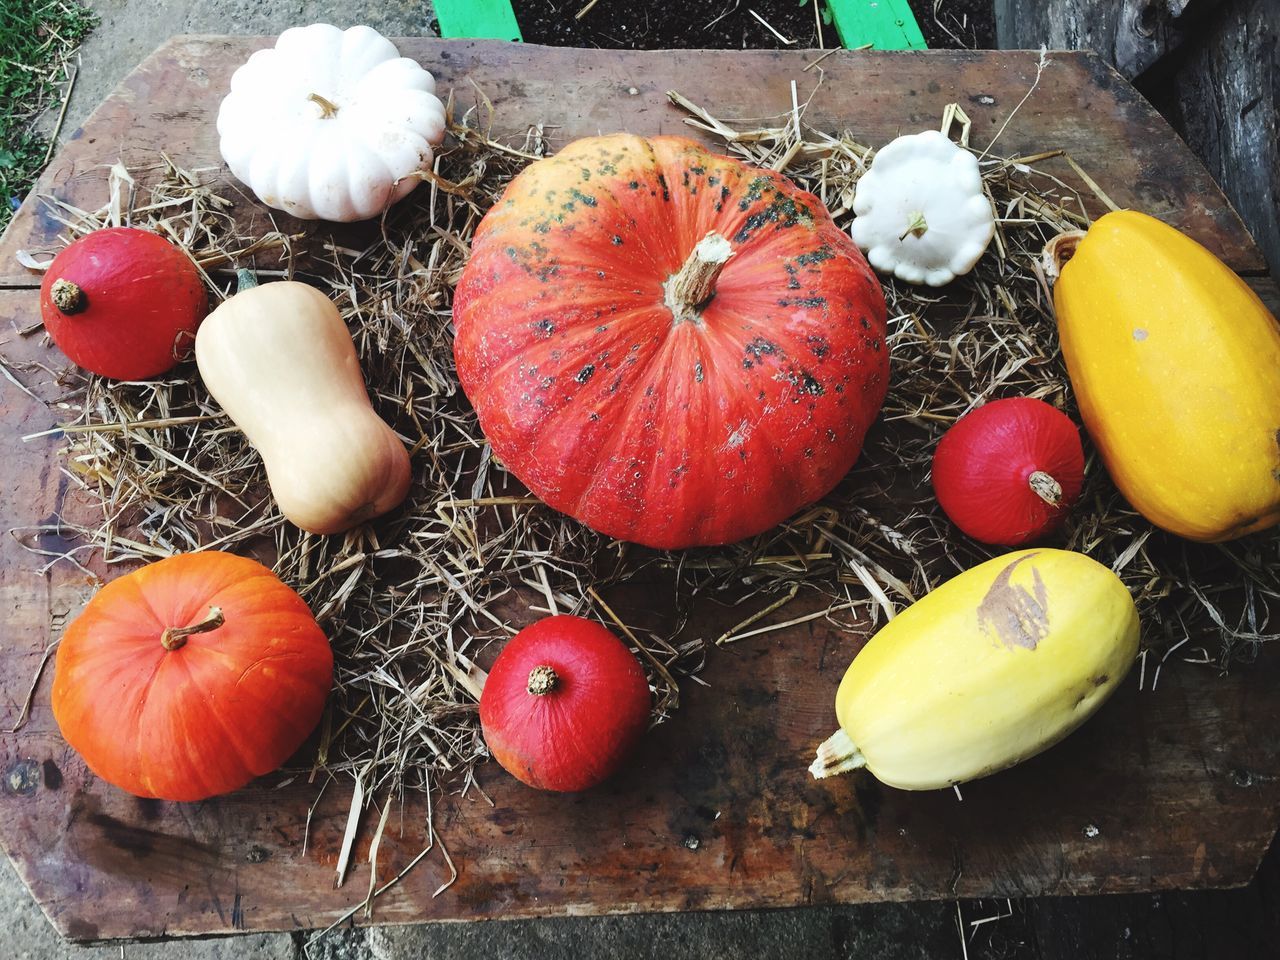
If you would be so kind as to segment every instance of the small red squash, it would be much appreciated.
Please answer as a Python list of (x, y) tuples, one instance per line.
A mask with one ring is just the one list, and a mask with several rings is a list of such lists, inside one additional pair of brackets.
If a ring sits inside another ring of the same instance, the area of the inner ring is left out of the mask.
[(1078, 497), (1083, 483), (1084, 458), (1078, 429), (1066, 415), (1045, 402), (1030, 398), (1012, 398), (991, 402), (965, 415), (946, 432), (936, 449), (932, 465), (933, 485), (938, 501), (949, 518), (967, 535), (989, 544), (1016, 546), (1034, 541), (1058, 527)]
[(606, 628), (580, 617), (561, 615), (542, 619), (518, 632), (504, 647), (490, 671), (479, 702), (483, 735), (491, 753), (508, 772), (531, 787), (556, 791), (580, 791), (596, 785), (614, 773), (648, 725), (651, 695), (643, 669), (628, 648)]
[(230, 791), (276, 769), (298, 749), (319, 721), (332, 681), (333, 660), (328, 641), (303, 600), (261, 563), (227, 553), (206, 552), (178, 555), (149, 565), (104, 586), (64, 632), (57, 654), (51, 705), (63, 736), (99, 777), (137, 796), (192, 802)]
[(115, 379), (136, 380), (160, 375), (191, 354), (198, 325), (208, 311), (207, 294), (199, 272), (186, 254), (158, 234), (136, 228), (110, 228), (93, 231), (57, 253), (42, 281), (40, 304), (44, 326), (60, 349), (76, 364), (94, 373)]
[(866, 431), (880, 410), (887, 384), (886, 309), (881, 288), (855, 244), (834, 223), (820, 201), (779, 174), (712, 153), (685, 138), (617, 135), (582, 139), (523, 170), (479, 226), (454, 301), (457, 373), (497, 457), (536, 495), (553, 507), (612, 537), (664, 548), (729, 543), (763, 531), (829, 492), (856, 461)]

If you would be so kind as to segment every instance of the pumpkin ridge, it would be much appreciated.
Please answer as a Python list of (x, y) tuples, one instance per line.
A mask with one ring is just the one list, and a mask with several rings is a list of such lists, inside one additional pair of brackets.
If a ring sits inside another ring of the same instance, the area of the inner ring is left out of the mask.
[[(256, 776), (261, 775), (257, 765), (248, 758), (236, 733), (226, 722), (219, 711), (215, 707), (209, 689), (198, 680), (191, 664), (184, 659), (181, 666), (187, 677), (185, 688), (192, 690), (199, 695), (193, 698), (201, 704), (206, 723), (211, 721), (222, 731), (221, 746), (233, 756), (242, 770)], [(206, 779), (201, 775), (200, 782), (207, 783)]]
[[(639, 303), (624, 311), (596, 319), (582, 318), (580, 322), (572, 325), (569, 329), (582, 332), (583, 340), (588, 338), (603, 321), (615, 335), (602, 345), (611, 352), (615, 343), (620, 345), (635, 338), (624, 335), (626, 331), (618, 329), (634, 319), (633, 314), (653, 313), (656, 307), (648, 303)], [(497, 383), (508, 371), (510, 367), (529, 364), (529, 352), (538, 347), (543, 341), (534, 336), (524, 343), (515, 347), (495, 366), (486, 370), (479, 391), (482, 395), (498, 388)], [(583, 363), (596, 363), (598, 354), (596, 350), (583, 351)], [(501, 334), (512, 327), (519, 328), (518, 324), (504, 325), (485, 332)], [(568, 361), (557, 361), (568, 367)], [(577, 347), (577, 343), (569, 345), (572, 349)], [(557, 345), (557, 349), (565, 350), (563, 346)]]
[[(594, 458), (595, 462), (601, 464), (613, 463), (613, 459), (619, 449), (632, 435), (631, 424), (636, 415), (644, 411), (644, 405), (636, 399), (643, 396), (643, 388), (652, 387), (659, 392), (663, 385), (650, 379), (655, 368), (662, 372), (658, 360), (670, 351), (674, 338), (668, 335), (639, 365), (632, 375), (628, 391), (618, 390), (614, 394), (630, 402), (622, 405), (618, 423), (606, 434), (603, 446), (599, 448)], [(597, 470), (572, 505), (572, 511), (580, 510), (584, 502), (608, 475), (607, 470)], [(649, 471), (652, 475), (652, 462)]]
[[(639, 247), (647, 256), (649, 263), (641, 267), (630, 254), (624, 264), (628, 270), (642, 271), (651, 265), (655, 272), (662, 270), (667, 259), (665, 250), (655, 250), (649, 245), (654, 236), (664, 236), (665, 232), (648, 229), (640, 229), (640, 222), (623, 205), (618, 198), (622, 193), (621, 187), (612, 190), (612, 184), (621, 184), (650, 172), (654, 177), (665, 173), (662, 164), (648, 139), (640, 138), (640, 156), (635, 156), (636, 167), (632, 168), (630, 178), (623, 173), (623, 167), (615, 174), (602, 175), (605, 185), (592, 195), (598, 204), (602, 199), (615, 211), (617, 218), (615, 224), (619, 231), (625, 231), (627, 239), (632, 244), (639, 243)], [(674, 228), (670, 202), (653, 205), (657, 216), (662, 219), (661, 227)], [(652, 221), (646, 221), (645, 227), (656, 226)], [(571, 159), (565, 162), (576, 162)]]

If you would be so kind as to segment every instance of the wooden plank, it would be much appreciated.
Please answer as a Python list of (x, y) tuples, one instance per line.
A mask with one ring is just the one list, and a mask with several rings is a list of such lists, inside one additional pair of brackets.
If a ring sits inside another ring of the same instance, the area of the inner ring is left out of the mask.
[[(493, 807), (477, 794), (444, 796), (436, 806), (436, 828), (461, 872), (454, 887), (432, 896), (449, 872), (438, 848), (377, 904), (377, 922), (724, 908), (940, 897), (1066, 894), (1230, 885), (1248, 881), (1274, 831), (1280, 797), (1280, 655), (1265, 649), (1256, 665), (1227, 677), (1173, 660), (1140, 692), (1135, 674), (1095, 720), (1050, 753), (1002, 775), (964, 787), (963, 802), (950, 793), (910, 794), (884, 788), (865, 775), (814, 783), (804, 770), (815, 744), (830, 731), (835, 684), (865, 636), (816, 621), (709, 652), (708, 688), (687, 684), (678, 716), (645, 739), (634, 763), (616, 780), (580, 796), (537, 795), (488, 764), (477, 776)], [(11, 734), (51, 632), (90, 592), (84, 575), (62, 563), (40, 576), (41, 561), (12, 536), (0, 538), (0, 590), (7, 630), (0, 651), (0, 841), (58, 930), (77, 940), (326, 926), (364, 898), (371, 823), (361, 831), (348, 884), (335, 892), (331, 882), (351, 793), (343, 782), (327, 787), (273, 775), (227, 797), (192, 806), (135, 800), (94, 779), (60, 739), (48, 707), (49, 675), (41, 679), (30, 721)], [(407, 48), (459, 84), (473, 76), (494, 98), (501, 124), (518, 131), (532, 117), (565, 124), (563, 138), (602, 128), (678, 131), (680, 118), (662, 100), (667, 85), (699, 93), (691, 57), (678, 75), (648, 76), (654, 57), (406, 40)], [(83, 198), (101, 194), (104, 161), (162, 143), (192, 167), (211, 163), (217, 152), (204, 117), (233, 66), (260, 40), (177, 39), (147, 62), (87, 125), (49, 183)], [(812, 121), (830, 127), (856, 126), (872, 143), (904, 124), (924, 124), (957, 92), (978, 91), (1007, 108), (1019, 100), (1035, 67), (1027, 55), (849, 56), (836, 77), (861, 79), (885, 116), (842, 111), (848, 96), (816, 97)], [(20, 440), (54, 423), (50, 408), (0, 379), (0, 510), (15, 528), (92, 515), (60, 477), (57, 439)], [(1068, 94), (1118, 117), (1081, 142), (1077, 159), (1114, 174), (1137, 158), (1175, 172), (1185, 153), (1095, 58), (1075, 56), (1062, 61), (1086, 89)], [(0, 290), (0, 356), (46, 401), (57, 400), (61, 359), (36, 336), (18, 336), (35, 315), (32, 289)], [(724, 115), (769, 113), (808, 54), (719, 58)], [(1201, 170), (1187, 168), (1182, 182), (1201, 187), (1167, 200), (1197, 235), (1247, 263), (1251, 254)], [(392, 876), (427, 844), (425, 799), (414, 795), (398, 805), (379, 854), (379, 878)], [(1006, 135), (1009, 146), (1042, 145), (1046, 131), (1071, 136), (1078, 123), (1030, 104)], [(688, 630), (714, 636), (743, 612), (704, 603)], [(31, 207), (0, 249), (4, 261), (44, 228)], [(652, 607), (653, 588), (642, 584), (617, 602), (631, 614)], [(917, 84), (915, 99), (891, 96), (891, 74)], [(1003, 118), (978, 102), (972, 112), (986, 131)], [(763, 98), (750, 99), (748, 76), (758, 76)], [(1269, 280), (1252, 278), (1265, 297), (1277, 296)], [(64, 546), (46, 531), (43, 547)]]
[[(796, 81), (801, 101), (810, 100), (805, 120), (818, 129), (847, 129), (868, 145), (883, 144), (903, 131), (935, 126), (947, 102), (960, 102), (974, 121), (973, 143), (984, 146), (1034, 81), (1036, 54), (1006, 51), (836, 52), (806, 74), (804, 67), (821, 55), (812, 51), (613, 51), (414, 38), (396, 43), (437, 75), (442, 90), (456, 89), (460, 110), (474, 103), (473, 81), (497, 104), (495, 132), (523, 137), (527, 124), (544, 121), (555, 144), (604, 131), (692, 134), (681, 113), (669, 105), (664, 94), (674, 88), (724, 118), (778, 116), (791, 110), (791, 81)], [(996, 150), (1010, 156), (1058, 148), (1066, 149), (1119, 205), (1140, 208), (1189, 232), (1241, 273), (1263, 273), (1266, 265), (1245, 228), (1199, 161), (1175, 138), (1159, 115), (1103, 62), (1089, 54), (1058, 53), (1042, 84), (1001, 137)], [(144, 174), (163, 149), (180, 164), (220, 168), (213, 117), (235, 67), (254, 50), (271, 44), (267, 38), (180, 38), (172, 41), (165, 56), (151, 58), (126, 79), (119, 95), (108, 100), (68, 142), (36, 186), (82, 207), (102, 203), (103, 163), (117, 159)], [(55, 250), (61, 226), (30, 198), (9, 228), (6, 249)], [(31, 284), (33, 277), (8, 254), (0, 257), (0, 286)], [(275, 215), (283, 230), (333, 234), (352, 244), (351, 233)], [(271, 229), (263, 207), (243, 205), (237, 209), (246, 229)], [(1047, 168), (1091, 196), (1064, 162)]]

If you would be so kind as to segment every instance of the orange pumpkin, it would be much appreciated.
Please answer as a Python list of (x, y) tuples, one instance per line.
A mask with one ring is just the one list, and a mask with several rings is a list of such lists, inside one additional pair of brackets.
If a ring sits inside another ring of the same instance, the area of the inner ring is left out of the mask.
[(57, 655), (51, 705), (63, 736), (97, 775), (134, 795), (189, 802), (228, 792), (278, 767), (301, 746), (320, 718), (331, 685), (333, 660), (329, 644), (304, 601), (262, 564), (232, 554), (209, 552), (175, 556), (149, 565), (104, 586), (65, 631)]
[(884, 295), (861, 253), (816, 198), (779, 174), (712, 153), (685, 138), (618, 135), (582, 139), (524, 169), (479, 226), (454, 301), (457, 373), (497, 458), (545, 503), (610, 536), (664, 549), (727, 543), (760, 533), (828, 493), (853, 465), (885, 394), (889, 369)]

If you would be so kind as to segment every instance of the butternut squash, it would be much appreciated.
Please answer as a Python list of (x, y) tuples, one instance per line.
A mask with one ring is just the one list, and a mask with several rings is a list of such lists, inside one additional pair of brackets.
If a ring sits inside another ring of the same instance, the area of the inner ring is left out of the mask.
[(1061, 345), (1082, 419), (1116, 485), (1132, 506), (1153, 523), (1186, 539), (1210, 542), (1227, 541), (1280, 522), (1280, 327), (1258, 297), (1234, 272), (1201, 245), (1163, 222), (1133, 210), (1105, 214), (1083, 234), (1063, 234), (1046, 249), (1047, 266), (1060, 270), (1053, 293)]
[(283, 514), (298, 527), (316, 534), (337, 533), (391, 510), (405, 498), (410, 482), (410, 461), (403, 442), (372, 410), (352, 340), (335, 305), (321, 292), (301, 282), (283, 281), (243, 289), (210, 314), (197, 332), (195, 354), (204, 385), (264, 458), (270, 488)]
[(879, 631), (856, 656), (840, 683), (834, 704), (841, 729), (821, 745), (810, 772), (818, 779), (864, 766), (885, 784), (908, 790), (939, 789), (994, 773), (1044, 750), (1075, 730), (1105, 702), (1131, 667), (1139, 646), (1139, 619), (1130, 592), (1110, 569), (1080, 553), (1041, 547), (1002, 555), (961, 573), (903, 611)]

